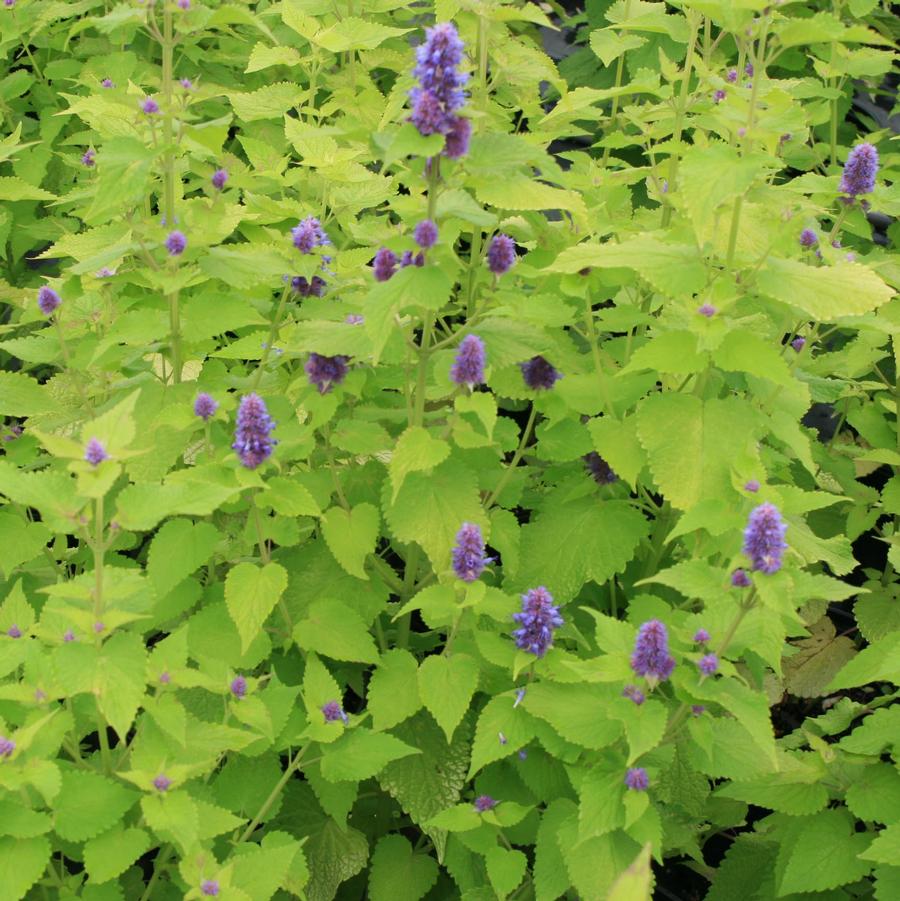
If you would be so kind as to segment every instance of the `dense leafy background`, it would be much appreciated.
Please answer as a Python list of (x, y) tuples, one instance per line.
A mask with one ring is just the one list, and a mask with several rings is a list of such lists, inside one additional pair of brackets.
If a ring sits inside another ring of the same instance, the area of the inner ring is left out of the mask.
[[(900, 898), (900, 707), (892, 707), (900, 679), (898, 354), (897, 153), (873, 99), (889, 110), (896, 19), (876, 0), (821, 2), (589, 0), (585, 9), (521, 2), (346, 0), (175, 4), (19, 1), (0, 10), (0, 92), (1, 414), (7, 418), (0, 471), (0, 734), (16, 745), (0, 762), (0, 899), (82, 898), (93, 901), (199, 898), (203, 880), (216, 880), (222, 901), (361, 899), (646, 898), (772, 899)], [(406, 120), (414, 50), (429, 23), (453, 20), (466, 44), (473, 137), (468, 155), (425, 171), (442, 138), (422, 138)], [(788, 520), (786, 565), (744, 593), (729, 586), (749, 511), (767, 500)], [(668, 626), (676, 671), (638, 707), (622, 695), (638, 625), (656, 617)], [(566, 619), (549, 654), (537, 661), (510, 638), (521, 592), (544, 584)], [(277, 421), (275, 454), (257, 470), (243, 469), (231, 448), (238, 399), (256, 389)], [(861, 139), (878, 146), (882, 165), (869, 210), (837, 200), (842, 162)], [(376, 284), (369, 264), (378, 247), (413, 250), (413, 226), (431, 213), (441, 233), (426, 262)], [(495, 562), (471, 585), (455, 580), (449, 559), (462, 522), (481, 525)], [(460, 338), (473, 332), (488, 349), (488, 384), (470, 394), (448, 376)], [(303, 371), (310, 352), (353, 358), (344, 383), (320, 395)], [(292, 247), (289, 230), (310, 214), (320, 219), (334, 246), (303, 256)], [(483, 257), (496, 231), (513, 236), (521, 254), (513, 271), (495, 279)], [(564, 375), (550, 391), (529, 391), (517, 365), (541, 353)], [(694, 633), (704, 627), (722, 660), (716, 678), (699, 679)], [(599, 452), (619, 478), (598, 486), (582, 458)], [(326, 279), (323, 297), (286, 290), (285, 276)], [(207, 428), (192, 410), (199, 390), (221, 404)], [(168, 257), (162, 242), (176, 223), (189, 242), (182, 256)], [(51, 321), (36, 306), (41, 284), (63, 297)], [(624, 772), (638, 765), (650, 774), (647, 792), (625, 790)], [(90, 438), (102, 440), (111, 458), (93, 468), (82, 456)], [(325, 723), (321, 707), (337, 699), (349, 720)], [(798, 243), (804, 227), (817, 231), (819, 255)], [(472, 800), (486, 793), (501, 803), (479, 814)], [(230, 175), (221, 192), (210, 181), (219, 167)], [(560, 63), (544, 45), (568, 46)]]

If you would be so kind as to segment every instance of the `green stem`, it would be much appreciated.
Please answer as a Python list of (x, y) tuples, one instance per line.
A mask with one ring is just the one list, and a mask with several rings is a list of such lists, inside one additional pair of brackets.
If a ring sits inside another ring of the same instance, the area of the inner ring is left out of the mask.
[(535, 406), (532, 404), (528, 419), (513, 457), (495, 488), (489, 496), (485, 504), (485, 508), (489, 509), (493, 506), (513, 475), (521, 460), (534, 427), (537, 413)]
[(280, 325), (286, 304), (287, 298), (291, 289), (291, 284), (289, 280), (284, 288), (269, 329), (268, 338), (251, 385), (251, 390), (256, 391), (260, 383), (265, 366), (271, 353), (277, 332)]
[[(670, 193), (674, 190), (679, 158), (678, 146), (681, 141), (682, 136), (689, 89), (689, 85), (699, 30), (699, 20), (694, 12), (690, 11), (688, 16), (691, 26), (691, 31), (685, 61), (676, 112), (675, 126), (673, 132), (673, 145), (669, 163), (668, 189)], [(673, 208), (668, 202), (663, 209), (662, 226), (666, 227), (670, 223)]]
[(271, 808), (288, 782), (299, 768), (303, 757), (309, 746), (308, 743), (300, 749), (288, 765), (279, 781), (273, 788), (269, 795), (263, 803), (259, 810), (238, 840), (238, 845), (248, 840)]
[(609, 391), (607, 376), (602, 364), (590, 293), (586, 297), (586, 304), (585, 321), (596, 373), (607, 414), (616, 419), (616, 414)]
[[(609, 125), (606, 133), (612, 133), (616, 127), (620, 97), (617, 92), (613, 97), (612, 100)], [(614, 90), (618, 91), (621, 86), (624, 72), (625, 54), (625, 50), (618, 56), (614, 85)], [(608, 144), (604, 149), (601, 165), (604, 170), (608, 164), (611, 148)], [(631, 6), (631, 0), (626, 0), (624, 10), (624, 17), (626, 20), (630, 18)]]
[(140, 901), (148, 901), (152, 895), (160, 874), (167, 865), (174, 852), (174, 848), (170, 845), (166, 845), (161, 847), (155, 860), (152, 874), (144, 892), (141, 896)]
[[(93, 610), (95, 623), (100, 622), (103, 612), (103, 586), (105, 545), (104, 540), (104, 496), (95, 499), (95, 533), (92, 545), (95, 575), (94, 600)], [(102, 642), (98, 633), (94, 641), (98, 646)]]
[(57, 330), (66, 373), (75, 385), (83, 406), (90, 407), (81, 379), (80, 374), (76, 372), (72, 365), (71, 358), (60, 320), (58, 316), (54, 314), (53, 320)]

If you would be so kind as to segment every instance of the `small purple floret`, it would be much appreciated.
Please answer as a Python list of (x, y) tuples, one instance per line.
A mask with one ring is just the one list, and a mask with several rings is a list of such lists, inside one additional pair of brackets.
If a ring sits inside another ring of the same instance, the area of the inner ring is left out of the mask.
[(787, 546), (784, 540), (787, 527), (776, 507), (768, 502), (755, 508), (751, 513), (744, 534), (743, 552), (752, 560), (752, 569), (768, 574), (773, 574), (781, 568), (783, 553)]
[(699, 307), (697, 311), (699, 315), (709, 318), (713, 317), (717, 312), (717, 308), (711, 304), (705, 303)]
[(553, 597), (545, 587), (539, 586), (521, 595), (522, 605), (521, 612), (513, 614), (513, 618), (521, 627), (512, 633), (518, 648), (532, 653), (539, 658), (544, 656), (553, 643), (553, 634), (555, 629), (563, 625), (564, 621), (559, 612), (559, 607), (553, 603)]
[(241, 700), (246, 696), (247, 690), (247, 679), (242, 675), (237, 675), (231, 682), (229, 688), (230, 692), (236, 700)]
[(62, 301), (58, 293), (48, 286), (44, 285), (39, 289), (37, 302), (40, 310), (44, 315), (49, 316), (61, 305)]
[(325, 293), (326, 283), (319, 275), (313, 275), (310, 281), (304, 276), (296, 276), (291, 279), (291, 288), (297, 294), (304, 297), (308, 297), (312, 296), (321, 297)]
[(498, 276), (506, 273), (512, 268), (516, 261), (515, 243), (511, 237), (502, 233), (494, 236), (489, 247), (487, 255), (488, 268), (493, 273)]
[(201, 894), (208, 896), (218, 896), (220, 888), (218, 881), (214, 880), (204, 880), (201, 884), (200, 888)]
[(626, 685), (622, 692), (622, 696), (631, 700), (635, 705), (639, 706), (643, 704), (645, 700), (645, 694), (641, 689), (634, 685)]
[(81, 160), (82, 164), (86, 167), (90, 168), (95, 166), (95, 161), (96, 153), (94, 149), (90, 148), (83, 154)]
[(84, 460), (95, 467), (105, 460), (110, 458), (103, 444), (96, 438), (91, 438), (88, 442), (85, 449)]
[(665, 625), (657, 620), (650, 620), (640, 626), (631, 660), (631, 665), (636, 674), (644, 677), (653, 683), (668, 679), (675, 666), (675, 661), (668, 651), (668, 635)]
[(809, 228), (805, 228), (801, 232), (799, 239), (800, 246), (804, 248), (810, 248), (815, 247), (818, 243), (818, 237), (815, 231)]
[(616, 481), (618, 477), (607, 462), (596, 452), (590, 452), (583, 457), (587, 469), (594, 481), (599, 485), (603, 485), (610, 484)]
[(376, 252), (373, 264), (373, 270), (376, 281), (383, 282), (388, 281), (395, 273), (398, 260), (396, 255), (388, 248), (382, 247)]
[(705, 628), (701, 628), (696, 631), (693, 637), (693, 642), (698, 643), (702, 643), (704, 644), (710, 641), (710, 634)]
[(152, 784), (160, 792), (165, 792), (172, 786), (172, 780), (164, 774), (161, 774), (155, 777)]
[(141, 102), (141, 110), (148, 115), (153, 115), (159, 113), (160, 108), (157, 102), (152, 98), (147, 97)]
[(170, 256), (178, 256), (183, 253), (187, 245), (187, 240), (185, 235), (179, 230), (175, 230), (170, 232), (165, 241), (165, 246)]
[(420, 248), (425, 250), (429, 249), (437, 243), (438, 237), (438, 230), (437, 225), (431, 220), (427, 219), (418, 223), (414, 230), (414, 239)]
[(13, 624), (7, 631), (7, 635), (13, 639), (17, 639), (21, 638), (23, 633), (17, 624)]
[(327, 394), (334, 386), (343, 383), (348, 371), (348, 357), (342, 355), (330, 356), (311, 353), (304, 367), (309, 382), (317, 388), (320, 394)]
[(315, 247), (328, 245), (331, 243), (320, 222), (317, 218), (310, 216), (304, 219), (291, 231), (293, 244), (297, 250), (304, 254), (310, 254)]
[(326, 723), (341, 721), (346, 725), (349, 723), (349, 719), (338, 700), (334, 700), (326, 703), (320, 708)]
[(798, 353), (804, 348), (806, 343), (806, 339), (802, 336), (798, 336), (791, 341), (791, 347)]
[(707, 676), (711, 676), (717, 672), (719, 666), (719, 662), (716, 655), (711, 653), (702, 657), (698, 663), (698, 667), (703, 674)]
[(636, 767), (627, 769), (625, 779), (625, 783), (628, 789), (636, 791), (645, 791), (649, 786), (649, 779), (646, 770), (640, 767)]
[(864, 143), (855, 147), (851, 150), (844, 168), (839, 188), (840, 193), (851, 198), (859, 195), (871, 193), (874, 189), (879, 163), (877, 150), (872, 144)]
[(745, 490), (751, 493), (755, 493), (759, 491), (760, 487), (760, 482), (755, 479), (751, 479), (746, 482), (744, 486)]
[(497, 806), (499, 802), (490, 796), (488, 795), (481, 795), (475, 799), (474, 806), (477, 812), (482, 813), (491, 810)]
[(105, 89), (111, 89), (115, 87), (114, 83), (111, 79), (107, 77), (101, 81), (101, 86)]
[(224, 169), (218, 169), (213, 174), (211, 180), (213, 187), (218, 190), (222, 190), (228, 179), (228, 172)]
[(450, 378), (454, 383), (468, 386), (471, 390), (475, 385), (484, 383), (484, 370), (486, 359), (485, 347), (483, 342), (477, 335), (468, 335), (461, 342), (454, 362), (450, 371)]
[(235, 437), (232, 449), (236, 451), (244, 466), (250, 469), (255, 469), (271, 455), (276, 441), (270, 437), (276, 423), (270, 417), (264, 401), (254, 392), (243, 397), (238, 410)]
[(365, 320), (363, 316), (358, 314), (347, 314), (344, 320), (346, 324), (354, 325), (358, 325), (363, 324)]
[(469, 523), (463, 523), (456, 536), (456, 544), (452, 551), (452, 565), (457, 578), (470, 583), (475, 581), (479, 578), (490, 558), (485, 556), (485, 545), (481, 530), (477, 524)]
[(695, 717), (699, 717), (704, 713), (706, 709), (704, 705), (692, 705), (691, 708), (692, 715)]
[(64, 633), (63, 637), (63, 641), (67, 643), (75, 640), (75, 636), (72, 630), (70, 629)]
[(12, 755), (16, 748), (16, 742), (13, 740), (0, 735), (0, 758), (7, 758)]
[(205, 392), (201, 392), (197, 396), (194, 403), (194, 414), (206, 422), (213, 416), (219, 407), (219, 403), (209, 394)]
[(457, 117), (452, 120), (450, 128), (446, 135), (445, 146), (442, 154), (449, 159), (459, 159), (468, 153), (472, 130), (472, 124), (469, 119), (462, 117)]
[(724, 100), (726, 96), (726, 91), (723, 89), (717, 89), (714, 93), (713, 98), (715, 103), (718, 104)]
[(538, 355), (527, 361), (519, 364), (527, 387), (533, 390), (549, 390), (562, 375), (542, 356)]

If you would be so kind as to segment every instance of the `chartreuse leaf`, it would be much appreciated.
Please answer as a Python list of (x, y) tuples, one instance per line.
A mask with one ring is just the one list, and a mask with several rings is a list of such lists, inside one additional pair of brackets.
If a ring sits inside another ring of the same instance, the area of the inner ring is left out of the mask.
[(50, 860), (52, 844), (44, 837), (21, 839), (3, 836), (0, 840), (0, 884), (3, 898), (9, 901), (18, 901), (26, 896), (29, 890), (39, 880)]
[(252, 901), (268, 901), (286, 880), (293, 861), (296, 854), (301, 853), (301, 842), (282, 832), (271, 832), (266, 835), (260, 845), (238, 845), (233, 856), (232, 884), (245, 892)]
[(49, 832), (53, 827), (51, 816), (47, 813), (34, 810), (10, 799), (0, 801), (0, 834), (13, 836), (19, 838), (29, 838)]
[(369, 897), (374, 901), (419, 901), (431, 888), (438, 878), (438, 867), (436, 861), (428, 855), (415, 853), (409, 841), (400, 834), (385, 835), (379, 840), (371, 859), (369, 881)]
[(163, 840), (174, 842), (184, 854), (198, 841), (199, 826), (199, 811), (192, 797), (184, 791), (171, 791), (146, 795), (141, 799), (141, 806), (145, 823)]
[(896, 864), (900, 854), (900, 824), (894, 824), (890, 825), (879, 833), (871, 845), (860, 854), (861, 858), (879, 863), (890, 864)]
[(419, 693), (423, 703), (444, 731), (448, 741), (452, 740), (453, 734), (469, 707), (479, 682), (479, 667), (474, 658), (464, 654), (455, 654), (450, 657), (435, 655), (427, 657), (420, 666), (418, 672)]
[(12, 416), (34, 416), (38, 414), (47, 412), (53, 408), (53, 401), (46, 389), (35, 380), (21, 372), (1, 371), (0, 376), (0, 414)]
[(634, 486), (638, 475), (646, 462), (646, 456), (637, 437), (637, 418), (632, 415), (621, 421), (617, 421), (611, 417), (600, 417), (591, 419), (587, 425), (594, 444), (594, 448), (606, 461), (618, 476)]
[(105, 831), (121, 820), (123, 816), (137, 801), (139, 794), (99, 774), (90, 771), (65, 767), (62, 771), (62, 784), (54, 805), (54, 828), (57, 834), (66, 841), (77, 842), (92, 838)]
[(287, 586), (288, 580), (287, 572), (280, 564), (271, 562), (261, 567), (248, 562), (238, 564), (229, 571), (225, 581), (225, 599), (228, 612), (240, 635), (243, 654), (260, 631), (267, 618), (277, 604)]
[(499, 898), (506, 898), (521, 882), (527, 867), (527, 858), (523, 852), (516, 850), (511, 850), (498, 846), (494, 846), (487, 851), (485, 858), (489, 879)]
[(346, 732), (339, 739), (324, 750), (321, 766), (322, 775), (330, 781), (361, 781), (377, 775), (389, 762), (420, 752), (390, 734), (373, 732), (362, 727), (357, 727)]
[(85, 868), (93, 883), (103, 883), (120, 875), (151, 847), (151, 839), (147, 832), (137, 828), (124, 828), (120, 825), (109, 831), (88, 841), (84, 847), (84, 858)]
[[(469, 771), (470, 778), (490, 763), (508, 756), (521, 748), (534, 737), (534, 727), (528, 714), (521, 707), (513, 708), (513, 699), (510, 695), (495, 696), (485, 705), (478, 718)], [(501, 734), (506, 741), (501, 741)]]
[(348, 511), (340, 507), (333, 507), (327, 511), (322, 518), (322, 533), (329, 548), (337, 561), (349, 574), (361, 579), (368, 579), (364, 565), (366, 557), (373, 552), (379, 535), (380, 517), (377, 508), (371, 504), (362, 503)]
[(201, 522), (195, 523), (182, 519), (166, 522), (153, 538), (148, 555), (147, 573), (156, 590), (157, 598), (162, 598), (183, 579), (207, 562), (222, 534), (210, 524)]
[(618, 877), (608, 893), (606, 901), (651, 901), (654, 882), (651, 866), (651, 845), (647, 844), (635, 859)]
[(638, 437), (647, 454), (651, 472), (659, 488), (672, 505), (680, 509), (688, 509), (703, 499), (712, 497), (721, 499), (733, 493), (731, 474), (733, 462), (748, 450), (758, 430), (756, 414), (748, 402), (736, 397), (703, 401), (693, 395), (671, 394), (649, 396), (638, 409)]
[(827, 690), (831, 691), (863, 685), (868, 683), (882, 680), (896, 682), (900, 681), (900, 632), (894, 632), (865, 648), (844, 666), (832, 680)]
[(449, 569), (451, 552), (456, 534), (463, 522), (472, 522), (485, 527), (487, 523), (479, 495), (477, 478), (474, 472), (454, 458), (450, 458), (429, 473), (412, 472), (406, 478), (394, 502), (384, 504), (385, 517), (392, 532), (401, 542), (416, 542), (425, 550), (437, 573)]
[(353, 609), (337, 600), (320, 600), (310, 605), (306, 618), (295, 625), (293, 638), (301, 648), (319, 653), (337, 660), (346, 660), (364, 663), (375, 663), (378, 659), (378, 653), (373, 639), (364, 622)]
[(621, 722), (607, 718), (608, 695), (603, 686), (541, 682), (528, 687), (522, 705), (528, 712), (548, 722), (562, 738), (588, 748), (599, 749), (607, 747), (617, 740), (623, 732)]
[(140, 635), (132, 632), (117, 632), (103, 646), (98, 658), (95, 676), (95, 690), (98, 696), (98, 704), (106, 719), (123, 741), (133, 722), (146, 691), (147, 651)]
[(378, 731), (391, 728), (414, 714), (422, 705), (418, 683), (418, 669), (415, 657), (405, 649), (395, 648), (383, 654), (369, 681), (367, 699), (367, 708), (373, 718), (373, 727)]
[(574, 596), (588, 579), (602, 584), (615, 574), (624, 570), (648, 531), (648, 524), (645, 518), (629, 504), (618, 501), (599, 503), (589, 495), (570, 502), (549, 501), (536, 519), (521, 528), (521, 562), (511, 587), (526, 589), (544, 584), (561, 603)]
[(391, 501), (395, 501), (406, 477), (410, 472), (430, 470), (441, 463), (449, 456), (450, 448), (446, 442), (431, 436), (428, 431), (421, 427), (411, 426), (399, 437), (392, 455), (389, 470), (393, 491)]
[(760, 293), (793, 306), (821, 322), (828, 322), (844, 316), (857, 316), (873, 311), (889, 301), (893, 295), (893, 289), (869, 268), (857, 262), (841, 262), (828, 266), (811, 266), (799, 261), (770, 256), (757, 275), (757, 286)]

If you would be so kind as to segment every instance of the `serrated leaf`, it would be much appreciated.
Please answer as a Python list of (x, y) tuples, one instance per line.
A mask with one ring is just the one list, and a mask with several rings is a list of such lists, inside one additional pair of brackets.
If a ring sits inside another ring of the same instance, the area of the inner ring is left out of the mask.
[(89, 841), (84, 846), (84, 858), (85, 868), (92, 883), (104, 883), (119, 876), (150, 848), (151, 842), (147, 831), (135, 828), (124, 828), (120, 826)]
[(415, 748), (411, 747), (388, 733), (373, 732), (362, 727), (357, 727), (348, 731), (324, 750), (321, 765), (322, 775), (331, 782), (360, 781), (378, 775), (389, 762), (420, 752)]
[(300, 647), (339, 660), (346, 660), (365, 663), (375, 663), (378, 659), (378, 653), (373, 640), (364, 622), (353, 609), (336, 600), (323, 600), (312, 603), (307, 612), (307, 617), (295, 626), (294, 639)]
[(409, 29), (396, 28), (380, 24), (371, 20), (350, 16), (342, 19), (330, 27), (320, 30), (311, 38), (312, 42), (332, 52), (345, 52), (349, 50), (375, 49), (388, 39), (408, 33)]
[(58, 835), (66, 841), (78, 842), (93, 838), (118, 823), (138, 799), (139, 794), (97, 773), (67, 767), (62, 770), (62, 784), (54, 805), (54, 828)]
[(883, 680), (896, 683), (900, 682), (900, 632), (895, 632), (865, 648), (843, 667), (831, 682), (827, 690), (832, 691), (864, 685), (868, 683)]
[(419, 694), (424, 704), (443, 730), (449, 742), (468, 709), (479, 682), (479, 666), (473, 658), (464, 654), (455, 654), (450, 657), (439, 655), (428, 656), (421, 664), (418, 671)]
[(353, 828), (344, 829), (330, 818), (311, 835), (304, 848), (309, 863), (310, 879), (307, 888), (308, 901), (333, 901), (340, 884), (353, 876), (364, 868), (369, 855), (369, 848), (365, 835)]
[(171, 791), (147, 795), (141, 799), (141, 806), (145, 823), (163, 840), (173, 842), (178, 846), (182, 853), (186, 853), (197, 843), (199, 828), (199, 811), (192, 797), (184, 791)]
[(21, 839), (0, 837), (0, 885), (2, 889), (4, 901), (18, 901), (26, 896), (29, 890), (39, 880), (51, 858), (51, 843), (44, 837)]
[(30, 184), (21, 178), (10, 176), (0, 177), (0, 201), (7, 202), (13, 202), (25, 200), (55, 200), (57, 196), (48, 191)]
[(374, 551), (379, 534), (380, 518), (378, 510), (372, 504), (362, 503), (348, 511), (340, 507), (332, 507), (322, 516), (322, 534), (328, 546), (338, 563), (351, 575), (364, 580), (369, 579), (364, 566), (366, 557)]
[[(490, 763), (504, 758), (514, 753), (528, 743), (534, 736), (534, 728), (530, 717), (522, 709), (513, 707), (513, 698), (507, 695), (492, 698), (485, 706), (479, 715), (473, 745), (469, 773), (469, 779)], [(501, 741), (501, 734), (506, 741)]]
[(285, 112), (299, 103), (303, 94), (299, 85), (287, 82), (280, 82), (264, 86), (255, 91), (247, 93), (231, 93), (227, 96), (238, 117), (246, 122), (250, 122), (265, 119), (280, 119)]
[(854, 658), (857, 652), (854, 642), (846, 636), (837, 636), (834, 624), (828, 616), (824, 616), (809, 629), (811, 636), (791, 642), (797, 652), (784, 659), (785, 687), (790, 693), (802, 698), (812, 698), (824, 695), (830, 682), (846, 663)]
[(0, 371), (0, 414), (10, 416), (35, 416), (39, 414), (48, 412), (54, 408), (54, 401), (45, 388), (36, 381), (23, 373), (7, 371)]
[(828, 322), (844, 316), (858, 316), (873, 311), (889, 301), (893, 295), (893, 289), (868, 267), (856, 262), (841, 262), (828, 266), (811, 266), (798, 261), (770, 256), (757, 275), (757, 287), (761, 294), (789, 304), (821, 322)]
[(438, 878), (438, 866), (434, 859), (428, 855), (415, 853), (409, 841), (400, 834), (384, 835), (379, 841), (372, 856), (369, 878), (369, 897), (374, 901), (419, 901), (431, 888)]
[(527, 858), (523, 852), (516, 850), (511, 850), (498, 846), (493, 846), (487, 851), (485, 858), (488, 874), (491, 883), (499, 898), (506, 898), (521, 882), (527, 867)]
[(430, 470), (441, 463), (449, 456), (450, 447), (445, 441), (432, 437), (425, 428), (410, 426), (398, 439), (392, 454), (389, 470), (393, 491), (391, 501), (395, 501), (406, 477), (410, 472)]
[(391, 728), (416, 713), (422, 706), (417, 678), (418, 669), (415, 657), (404, 649), (394, 648), (383, 654), (369, 681), (367, 697), (367, 709), (372, 715), (374, 729), (378, 731)]
[(606, 714), (608, 704), (605, 690), (599, 686), (543, 682), (529, 686), (522, 704), (528, 712), (549, 723), (563, 739), (588, 748), (601, 749), (609, 746), (619, 738), (623, 730), (620, 722), (608, 718)]
[(619, 501), (598, 502), (590, 495), (568, 503), (557, 502), (546, 505), (534, 520), (521, 528), (521, 564), (509, 587), (528, 589), (544, 584), (560, 604), (575, 596), (585, 582), (592, 580), (602, 585), (616, 573), (622, 572), (635, 553), (641, 540), (646, 536), (649, 526), (645, 518), (629, 504)]
[(240, 635), (243, 653), (245, 653), (259, 633), (268, 616), (276, 606), (288, 583), (287, 571), (279, 564), (271, 562), (261, 567), (245, 561), (230, 569), (225, 581), (225, 600), (228, 612)]
[(300, 851), (300, 842), (281, 832), (266, 834), (261, 845), (255, 845), (250, 848), (239, 846), (233, 860), (232, 880), (234, 885), (246, 892), (251, 901), (268, 901), (282, 885), (286, 879), (295, 855)]
[(753, 410), (746, 401), (735, 397), (703, 401), (696, 397), (672, 393), (653, 395), (643, 402), (638, 410), (638, 436), (648, 456), (649, 465), (655, 481), (671, 504), (680, 509), (688, 509), (706, 497), (723, 498), (733, 494), (731, 471), (733, 462), (745, 455), (757, 431), (756, 419)]
[(147, 651), (140, 635), (130, 632), (117, 632), (104, 644), (98, 657), (95, 674), (94, 688), (100, 709), (108, 722), (124, 742), (146, 692)]
[(147, 574), (154, 586), (158, 598), (162, 598), (183, 579), (207, 562), (222, 535), (209, 523), (193, 523), (187, 520), (177, 519), (168, 522), (157, 532), (151, 544), (147, 560)]

